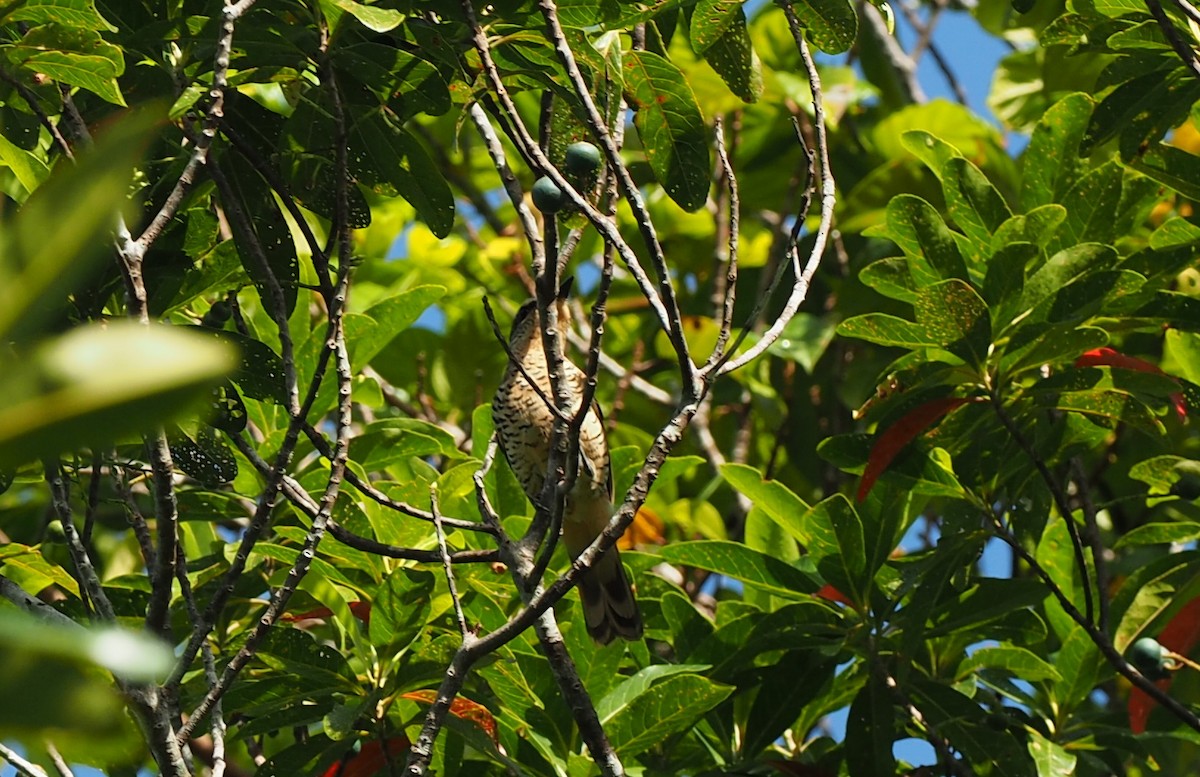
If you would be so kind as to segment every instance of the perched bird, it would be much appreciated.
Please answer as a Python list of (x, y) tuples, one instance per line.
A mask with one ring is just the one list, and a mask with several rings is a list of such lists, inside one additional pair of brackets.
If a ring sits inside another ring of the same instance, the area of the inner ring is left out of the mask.
[[(500, 447), (528, 497), (536, 506), (545, 481), (555, 416), (553, 410), (535, 390), (515, 364), (516, 360), (552, 403), (554, 396), (541, 335), (541, 325), (536, 300), (530, 300), (520, 308), (513, 323), (509, 341), (512, 357), (493, 400), (492, 411)], [(572, 559), (581, 554), (607, 525), (613, 513), (612, 493), (613, 489), (608, 446), (598, 405), (594, 401), (580, 428), (578, 476), (566, 499), (562, 525), (562, 540)], [(616, 547), (609, 548), (578, 582), (588, 634), (598, 643), (607, 645), (615, 636), (634, 641), (642, 637), (642, 619)], [(566, 378), (573, 405), (566, 412), (570, 418), (577, 414), (585, 387), (585, 374), (564, 356)], [(562, 352), (566, 353), (565, 326), (570, 317), (562, 291), (556, 303)]]

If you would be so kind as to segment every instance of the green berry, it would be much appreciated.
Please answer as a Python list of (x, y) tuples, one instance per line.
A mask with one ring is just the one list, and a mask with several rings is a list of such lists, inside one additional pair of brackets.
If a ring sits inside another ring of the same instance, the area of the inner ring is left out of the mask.
[(1127, 652), (1127, 658), (1141, 673), (1154, 680), (1163, 679), (1169, 676), (1166, 666), (1167, 662), (1166, 649), (1154, 639), (1144, 637), (1135, 641)]
[(535, 206), (544, 213), (551, 214), (555, 213), (562, 209), (567, 203), (567, 196), (554, 181), (546, 177), (541, 177), (534, 184), (531, 191), (532, 200)]
[(565, 153), (565, 166), (568, 172), (576, 176), (591, 176), (599, 170), (602, 158), (599, 149), (594, 145), (588, 142), (577, 142), (569, 145)]
[(224, 300), (219, 300), (211, 306), (209, 310), (204, 316), (202, 321), (203, 325), (214, 328), (220, 328), (232, 317), (232, 310), (230, 304)]

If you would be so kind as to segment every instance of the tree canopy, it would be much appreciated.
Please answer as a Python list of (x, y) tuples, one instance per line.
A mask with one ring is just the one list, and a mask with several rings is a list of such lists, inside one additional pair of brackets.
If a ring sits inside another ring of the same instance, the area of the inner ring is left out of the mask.
[[(0, 0), (0, 760), (36, 776), (86, 763), (110, 775), (545, 775), (1189, 775), (1200, 757), (1200, 550), (1200, 269), (1200, 109), (1200, 12), (1186, 0), (980, 0), (964, 9), (951, 2), (477, 0), (242, 0), (228, 5), (190, 0)], [(508, 363), (507, 330), (517, 308), (536, 298), (551, 366), (572, 360), (604, 415), (614, 480), (613, 520), (574, 563), (557, 545), (565, 498), (578, 475), (580, 415), (557, 383), (547, 485), (532, 504), (496, 446), (490, 399)], [(925, 98), (914, 61), (931, 55), (960, 92), (936, 32), (939, 19), (968, 12), (983, 32), (1009, 43), (987, 99), (1004, 132), (959, 103)], [(636, 589), (645, 638), (598, 645), (588, 638), (574, 585), (616, 543)], [(906, 50), (892, 34), (896, 13), (919, 35)], [(551, 303), (573, 277), (567, 321)]]

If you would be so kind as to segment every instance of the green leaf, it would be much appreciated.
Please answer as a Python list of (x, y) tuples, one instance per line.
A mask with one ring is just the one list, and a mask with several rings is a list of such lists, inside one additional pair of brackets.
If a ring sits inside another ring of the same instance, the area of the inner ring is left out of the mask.
[(1089, 172), (1068, 189), (1060, 200), (1067, 209), (1067, 218), (1058, 232), (1060, 248), (1068, 248), (1076, 244), (1091, 242), (1108, 243), (1114, 238), (1117, 209), (1121, 194), (1122, 173), (1121, 166), (1114, 160)]
[(171, 327), (151, 327), (115, 320), (102, 327), (98, 324), (81, 327), (42, 346), (33, 357), (3, 366), (0, 390), (0, 466), (13, 465), (86, 445), (106, 445), (129, 433), (148, 430), (190, 406), (235, 365), (231, 350)]
[(804, 516), (810, 509), (809, 505), (785, 486), (777, 481), (765, 480), (757, 469), (743, 464), (728, 463), (721, 466), (720, 475), (738, 491), (750, 499), (755, 506), (763, 511), (779, 526), (804, 546), (809, 542), (809, 534), (804, 525)]
[(368, 41), (334, 47), (331, 57), (339, 73), (356, 80), (373, 93), (380, 102), (389, 106), (399, 118), (404, 119), (418, 114), (441, 115), (450, 110), (452, 103), (448, 87), (442, 75), (434, 65), (414, 54), (398, 48)]
[(706, 50), (720, 39), (735, 23), (740, 16), (744, 28), (745, 20), (741, 0), (698, 0), (690, 20), (689, 37), (693, 50), (698, 54), (704, 54)]
[[(131, 113), (97, 136), (94, 147), (77, 155), (75, 165), (61, 165), (23, 204), (15, 216), (0, 232), (0, 268), (7, 282), (0, 286), (0, 336), (21, 343), (38, 334), (46, 319), (60, 316), (59, 306), (104, 253), (117, 215), (128, 203), (126, 198), (135, 165), (140, 160), (157, 117), (150, 110)], [(71, 213), (71, 218), (64, 223), (63, 213)]]
[(371, 109), (355, 117), (349, 132), (350, 149), (349, 162), (352, 173), (377, 193), (387, 196), (401, 196), (415, 208), (418, 214), (436, 236), (445, 237), (450, 233), (455, 213), (454, 198), (442, 173), (422, 144), (410, 133), (392, 121), (379, 109)]
[(49, 168), (35, 155), (11, 143), (4, 137), (0, 135), (0, 163), (10, 169), (27, 192), (32, 193), (50, 174)]
[(669, 678), (681, 675), (692, 675), (712, 669), (710, 665), (690, 663), (688, 664), (657, 664), (641, 668), (629, 677), (621, 678), (621, 682), (595, 704), (597, 716), (602, 724), (606, 724), (615, 717), (624, 713), (635, 700), (651, 688), (654, 684)]
[(909, 691), (913, 703), (932, 727), (936, 728), (945, 737), (972, 763), (1004, 763), (1004, 774), (1017, 776), (1029, 774), (1025, 750), (1011, 734), (994, 730), (987, 726), (985, 712), (981, 706), (955, 689), (932, 680), (918, 680)]
[(925, 164), (938, 178), (942, 180), (947, 163), (953, 159), (963, 158), (961, 152), (953, 146), (932, 133), (922, 130), (909, 130), (900, 137), (902, 145)]
[(24, 0), (24, 2), (13, 2), (0, 9), (0, 23), (21, 21), (37, 24), (54, 22), (65, 26), (88, 30), (116, 32), (118, 28), (111, 25), (98, 12), (92, 0)]
[(857, 36), (858, 24), (857, 15), (850, 3), (845, 0), (803, 0), (792, 5), (794, 11), (814, 44), (828, 54), (838, 54), (848, 50), (853, 44)]
[(1002, 328), (1014, 318), (1025, 283), (1025, 268), (1042, 254), (1036, 245), (1026, 242), (1009, 242), (997, 249), (988, 260), (986, 272), (982, 286), (982, 296), (995, 313), (990, 318)]
[(1131, 467), (1129, 475), (1132, 479), (1145, 483), (1149, 486), (1149, 495), (1163, 495), (1171, 493), (1180, 479), (1186, 475), (1200, 475), (1200, 463), (1174, 455), (1164, 455), (1143, 459)]
[(622, 58), (627, 100), (636, 112), (634, 120), (651, 169), (670, 197), (686, 211), (698, 210), (706, 200), (710, 184), (709, 140), (702, 115), (686, 78), (678, 68), (665, 58), (646, 51), (630, 51)]
[(430, 611), (435, 578), (431, 572), (401, 567), (389, 575), (372, 601), (369, 631), (371, 641), (382, 655), (393, 655), (407, 649), (426, 626), (426, 620)]
[(811, 507), (802, 520), (809, 539), (804, 543), (813, 562), (824, 579), (860, 604), (866, 601), (870, 579), (875, 570), (867, 568), (863, 523), (854, 507), (844, 495), (837, 494)]
[(731, 577), (774, 594), (790, 598), (813, 592), (819, 588), (817, 581), (808, 573), (766, 554), (759, 553), (739, 543), (715, 540), (677, 543), (664, 547), (662, 552), (663, 558), (671, 563), (701, 568)]
[(828, 660), (820, 661), (811, 652), (795, 650), (787, 652), (771, 666), (764, 667), (764, 674), (746, 720), (745, 735), (741, 751), (747, 758), (753, 758), (769, 747), (793, 725), (806, 706), (827, 689), (828, 678), (832, 675), (834, 664)]
[(893, 754), (893, 745), (896, 738), (895, 713), (895, 704), (891, 690), (878, 676), (873, 675), (851, 703), (847, 722), (845, 741), (846, 764), (851, 774), (862, 775), (887, 775), (896, 773), (896, 760)]
[(839, 324), (837, 330), (839, 335), (860, 339), (882, 345), (914, 349), (940, 345), (926, 328), (916, 323), (887, 314), (879, 313), (869, 313), (847, 319)]
[(1028, 746), (1029, 754), (1033, 758), (1038, 777), (1073, 777), (1076, 773), (1077, 756), (1069, 752), (1062, 746), (1045, 738), (1042, 734), (1034, 731), (1029, 734)]
[(1001, 363), (1003, 368), (1013, 374), (1032, 368), (1038, 368), (1044, 364), (1055, 364), (1067, 360), (1072, 360), (1088, 350), (1106, 345), (1110, 341), (1107, 332), (1096, 327), (1079, 327), (1070, 322), (1062, 324), (1046, 325), (1028, 328), (1034, 335), (1005, 353)]
[(813, 374), (816, 365), (834, 339), (836, 328), (828, 316), (820, 317), (806, 313), (797, 313), (785, 327), (779, 338), (768, 349), (769, 353), (793, 361), (808, 373)]
[(980, 625), (1005, 617), (1015, 610), (1035, 606), (1048, 596), (1047, 589), (1037, 580), (1023, 579), (979, 578), (972, 586), (956, 596), (954, 600), (942, 604), (933, 615), (927, 637), (946, 635), (974, 629)]
[(950, 215), (959, 228), (977, 245), (977, 255), (974, 259), (982, 259), (982, 253), (990, 248), (992, 235), (1012, 214), (1001, 195), (981, 171), (974, 164), (963, 158), (952, 158), (945, 163), (942, 172), (943, 190)]
[(723, 35), (704, 50), (704, 58), (735, 95), (747, 103), (754, 103), (763, 95), (762, 65), (752, 46), (743, 11), (739, 7), (734, 21), (728, 26)]
[(11, 57), (28, 69), (56, 81), (87, 89), (108, 102), (122, 106), (126, 105), (116, 78), (124, 73), (124, 57), (120, 48), (104, 40), (97, 30), (75, 27), (50, 22), (30, 29), (17, 43), (8, 47)]
[(976, 366), (983, 365), (989, 352), (991, 339), (991, 323), (986, 304), (970, 284), (955, 278), (919, 289), (915, 308), (919, 324), (925, 328), (928, 338)]
[(1053, 295), (1072, 282), (1085, 276), (1089, 273), (1115, 266), (1118, 258), (1116, 251), (1112, 247), (1095, 243), (1070, 246), (1056, 253), (1029, 278), (1025, 283), (1021, 299), (1021, 310), (1028, 310)]
[(234, 480), (238, 472), (237, 460), (227, 445), (213, 434), (209, 427), (201, 425), (192, 436), (176, 427), (168, 436), (170, 450), (173, 461), (183, 472), (205, 486), (214, 488)]
[(957, 679), (963, 679), (973, 672), (984, 669), (1000, 669), (1026, 682), (1036, 682), (1040, 680), (1060, 680), (1061, 676), (1054, 666), (1028, 649), (1009, 645), (1002, 645), (993, 647), (984, 647), (975, 651), (959, 665), (956, 675)]
[(949, 278), (968, 279), (966, 268), (953, 236), (940, 215), (931, 205), (920, 198), (910, 195), (901, 195), (889, 201), (887, 209), (887, 237), (897, 244), (909, 259), (909, 267), (915, 286), (921, 287)]
[(1022, 160), (1022, 185), (1020, 197), (1021, 207), (1027, 211), (1053, 203), (1060, 202), (1060, 198), (1073, 183), (1080, 165), (1078, 152), (1092, 112), (1092, 100), (1087, 94), (1075, 93), (1061, 98), (1043, 115), (1034, 129), (1028, 146)]
[(260, 341), (232, 331), (211, 329), (206, 327), (188, 327), (189, 331), (234, 348), (240, 357), (236, 370), (230, 376), (246, 396), (260, 400), (273, 400), (281, 404), (286, 403), (286, 392), (282, 359), (268, 346)]
[(233, 152), (226, 154), (223, 169), (233, 194), (245, 215), (245, 224), (242, 219), (229, 219), (241, 262), (265, 303), (270, 305), (273, 295), (271, 291), (272, 279), (281, 289), (284, 312), (290, 317), (297, 303), (300, 271), (295, 242), (271, 188), (246, 158)]
[(1189, 199), (1200, 200), (1200, 157), (1166, 144), (1159, 144), (1152, 147), (1143, 155), (1130, 161), (1130, 166), (1155, 181), (1170, 188)]
[(912, 273), (909, 267), (910, 259), (906, 257), (891, 257), (871, 263), (858, 272), (860, 282), (887, 297), (911, 304), (915, 303), (917, 287), (912, 278)]
[(605, 727), (610, 742), (618, 754), (624, 758), (631, 758), (677, 733), (688, 729), (733, 692), (733, 687), (716, 683), (696, 674), (683, 674), (665, 679), (637, 697), (609, 720)]
[(51, 585), (57, 585), (76, 597), (80, 596), (78, 582), (60, 566), (45, 559), (40, 546), (28, 546), (13, 541), (0, 547), (0, 573), (27, 591), (39, 592)]
[(350, 0), (330, 0), (332, 4), (352, 15), (366, 27), (374, 32), (381, 33), (387, 32), (398, 26), (404, 21), (405, 15), (399, 11), (374, 5), (367, 5)]

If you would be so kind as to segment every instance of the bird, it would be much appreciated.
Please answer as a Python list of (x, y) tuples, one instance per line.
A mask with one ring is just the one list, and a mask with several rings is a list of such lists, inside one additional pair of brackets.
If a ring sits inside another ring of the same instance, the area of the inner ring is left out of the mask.
[[(529, 499), (536, 507), (545, 482), (555, 417), (552, 386), (542, 339), (542, 329), (536, 299), (522, 304), (514, 319), (509, 340), (511, 357), (492, 402), (492, 414), (500, 448)], [(579, 431), (579, 472), (565, 503), (561, 533), (562, 542), (572, 559), (577, 558), (605, 528), (613, 514), (613, 485), (608, 446), (599, 405), (593, 401)], [(605, 645), (618, 636), (627, 640), (641, 640), (643, 628), (640, 612), (616, 547), (609, 547), (578, 581), (587, 632), (595, 642)], [(555, 301), (559, 326), (558, 336), (572, 405), (567, 408), (567, 417), (574, 417), (582, 400), (586, 377), (566, 356), (565, 328), (570, 316), (565, 299), (570, 283), (566, 283)], [(532, 388), (526, 374), (540, 388), (544, 397)]]

